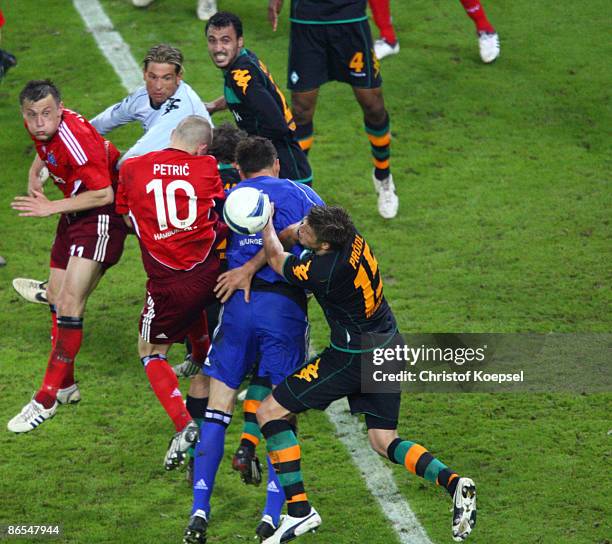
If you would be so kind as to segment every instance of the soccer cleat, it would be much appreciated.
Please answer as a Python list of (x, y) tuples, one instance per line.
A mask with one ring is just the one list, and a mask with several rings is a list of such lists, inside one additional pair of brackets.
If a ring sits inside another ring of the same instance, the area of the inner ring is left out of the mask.
[(452, 532), (454, 541), (460, 542), (466, 539), (476, 524), (476, 488), (472, 479), (468, 478), (460, 478), (457, 484), (453, 500), (453, 511)]
[(218, 10), (216, 0), (198, 0), (197, 11), (197, 15), (200, 20), (206, 21), (212, 17)]
[(309, 532), (313, 531), (321, 525), (322, 521), (321, 517), (312, 506), (309, 514), (299, 518), (286, 515), (282, 520), (279, 527), (273, 535), (265, 540), (263, 544), (280, 544), (291, 541), (300, 536)]
[(392, 45), (387, 41), (383, 38), (375, 40), (374, 46), (374, 50), (376, 57), (380, 60), (386, 57), (391, 55), (398, 54), (400, 50), (399, 41)]
[(207, 540), (206, 535), (208, 523), (205, 512), (202, 510), (197, 510), (190, 518), (188, 526), (184, 532), (183, 541), (184, 544), (206, 544)]
[(47, 281), (41, 282), (37, 280), (25, 278), (15, 278), (12, 282), (14, 288), (17, 292), (20, 295), (29, 302), (36, 303), (48, 304), (47, 295), (46, 296)]
[(399, 204), (399, 200), (395, 192), (395, 187), (392, 174), (383, 180), (378, 180), (373, 172), (372, 177), (375, 189), (378, 195), (378, 209), (379, 213), (383, 218), (388, 219), (394, 218), (397, 214)]
[(198, 425), (192, 420), (185, 427), (182, 431), (176, 433), (170, 441), (165, 457), (164, 462), (165, 469), (169, 471), (178, 467), (184, 463), (187, 451), (191, 447), (195, 446), (198, 439), (199, 433)]
[(15, 67), (17, 64), (17, 60), (15, 56), (7, 51), (0, 49), (0, 79), (1, 81), (9, 69)]
[(62, 389), (58, 389), (57, 394), (57, 400), (60, 405), (73, 404), (80, 402), (81, 396), (79, 388), (76, 382), (70, 386)]
[(494, 33), (480, 32), (478, 35), (479, 49), (481, 60), (485, 63), (491, 63), (499, 57), (500, 53), (500, 43), (498, 34)]
[(202, 365), (198, 365), (192, 361), (191, 354), (187, 354), (184, 359), (183, 363), (178, 364), (173, 366), (173, 371), (177, 377), (190, 377), (197, 374), (201, 371)]
[(136, 7), (138, 7), (143, 8), (141, 7), (146, 7), (151, 4), (154, 0), (132, 0), (132, 4)]
[(20, 413), (11, 419), (7, 425), (8, 430), (17, 433), (23, 433), (28, 432), (36, 428), (44, 422), (54, 416), (58, 406), (57, 401), (50, 409), (45, 409), (43, 405), (32, 399), (29, 403), (24, 406)]
[[(256, 529), (256, 536), (259, 540), (259, 542), (263, 542), (267, 539), (274, 535), (277, 528), (272, 519), (270, 515), (266, 514), (261, 519)], [(282, 515), (281, 519), (285, 517)]]
[(262, 469), (261, 464), (255, 452), (252, 452), (247, 448), (240, 446), (234, 455), (232, 461), (232, 468), (240, 473), (242, 479), (245, 484), (257, 486), (261, 484), (262, 478)]

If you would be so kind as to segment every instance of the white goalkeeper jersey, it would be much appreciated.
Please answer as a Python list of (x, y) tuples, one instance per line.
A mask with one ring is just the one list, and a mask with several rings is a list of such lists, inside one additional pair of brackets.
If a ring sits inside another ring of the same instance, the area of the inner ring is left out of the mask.
[(133, 121), (140, 121), (145, 133), (122, 157), (119, 162), (122, 163), (125, 159), (164, 149), (169, 146), (171, 133), (181, 120), (190, 115), (198, 115), (203, 117), (213, 126), (211, 118), (199, 96), (189, 85), (181, 81), (174, 95), (168, 99), (157, 108), (152, 107), (145, 85), (138, 89), (116, 104), (109, 107), (90, 121), (100, 134), (104, 135), (114, 129)]

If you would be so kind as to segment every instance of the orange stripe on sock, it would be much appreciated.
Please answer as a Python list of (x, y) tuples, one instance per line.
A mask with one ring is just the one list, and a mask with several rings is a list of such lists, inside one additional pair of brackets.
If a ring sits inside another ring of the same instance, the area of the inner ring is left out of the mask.
[(375, 136), (370, 134), (366, 134), (371, 144), (378, 147), (386, 146), (390, 144), (391, 140), (391, 135), (392, 134), (388, 133), (382, 136)]
[(285, 502), (290, 503), (301, 502), (305, 502), (309, 499), (307, 499), (307, 495), (305, 493), (301, 493), (292, 497)]
[[(456, 478), (458, 478), (458, 474), (455, 473), (450, 477), (448, 481), (447, 486), (448, 487), (452, 481)], [(437, 484), (438, 485), (440, 485), (438, 481)]]
[(428, 451), (422, 446), (418, 444), (413, 444), (415, 445), (411, 446), (406, 455), (404, 464), (406, 468), (412, 473), (416, 474), (416, 465), (418, 461), (422, 454)]
[(269, 453), (270, 458), (274, 464), (294, 461), (301, 459), (301, 453), (299, 445), (295, 445), (288, 448), (282, 450), (274, 451)]
[(255, 413), (259, 407), (261, 403), (261, 401), (257, 400), (249, 399), (244, 401), (243, 407), (243, 411), (246, 412)]
[(257, 437), (251, 434), (243, 432), (241, 436), (241, 440), (244, 439), (251, 441), (256, 447), (259, 443), (260, 439)]
[(303, 140), (297, 141), (300, 146), (302, 150), (306, 151), (310, 149), (312, 147), (314, 138), (310, 137)]
[(388, 169), (390, 164), (390, 163), (389, 159), (382, 161), (376, 160), (378, 159), (373, 158), (373, 162), (376, 168), (383, 169)]

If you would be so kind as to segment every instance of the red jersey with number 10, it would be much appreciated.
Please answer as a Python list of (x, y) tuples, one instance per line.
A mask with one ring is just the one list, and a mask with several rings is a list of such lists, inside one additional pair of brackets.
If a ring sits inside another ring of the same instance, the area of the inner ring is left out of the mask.
[(40, 158), (44, 161), (55, 184), (62, 192), (66, 199), (88, 190), (99, 190), (113, 185), (114, 166), (120, 154), (112, 143), (104, 139), (86, 119), (77, 113), (65, 108), (57, 131), (49, 141), (45, 142), (39, 141), (30, 135), (36, 146), (36, 150)]
[(196, 156), (180, 150), (166, 149), (126, 160), (121, 167), (116, 202), (117, 213), (129, 214), (141, 244), (145, 269), (150, 278), (159, 276), (159, 268), (148, 258), (145, 252), (156, 261), (174, 270), (189, 270), (205, 260), (216, 242), (215, 226), (217, 222), (217, 215), (214, 211), (215, 201), (225, 199), (216, 161), (212, 156)]

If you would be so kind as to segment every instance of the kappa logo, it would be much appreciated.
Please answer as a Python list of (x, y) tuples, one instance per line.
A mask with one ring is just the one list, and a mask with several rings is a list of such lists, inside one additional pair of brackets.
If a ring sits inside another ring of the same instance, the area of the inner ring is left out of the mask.
[(270, 481), (270, 482), (267, 487), (267, 491), (275, 493), (279, 493), (280, 492), (277, 486), (274, 481)]
[(237, 86), (241, 88), (244, 95), (245, 95), (250, 81), (252, 77), (247, 69), (241, 70), (237, 69), (231, 71), (234, 81), (236, 82)]
[(312, 363), (310, 363), (301, 369), (299, 373), (294, 374), (294, 377), (305, 380), (310, 383), (314, 379), (318, 379), (318, 373), (320, 361), (320, 358), (318, 358)]
[(199, 480), (194, 484), (194, 489), (203, 490), (208, 490), (208, 487), (204, 479), (203, 478)]
[(310, 267), (313, 260), (309, 260), (306, 264), (299, 265), (292, 267), (293, 274), (299, 279), (303, 281), (308, 280), (308, 276)]
[(174, 98), (169, 98), (166, 105), (165, 110), (162, 116), (166, 114), (175, 109), (179, 109), (179, 105), (178, 104), (181, 100), (182, 99)]

